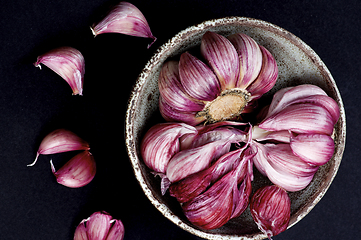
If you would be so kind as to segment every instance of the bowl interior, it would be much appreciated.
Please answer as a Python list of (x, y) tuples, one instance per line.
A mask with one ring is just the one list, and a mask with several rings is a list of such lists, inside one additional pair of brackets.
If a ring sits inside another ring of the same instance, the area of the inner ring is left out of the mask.
[[(335, 145), (335, 153), (332, 159), (319, 169), (310, 185), (303, 190), (289, 194), (291, 199), (291, 214), (290, 227), (303, 218), (319, 201), (325, 193), (335, 176), (341, 161), (345, 143), (346, 126), (344, 109), (341, 97), (334, 80), (325, 65), (313, 50), (301, 40), (285, 30), (266, 22), (254, 19), (238, 17), (225, 18), (207, 21), (182, 31), (162, 46), (150, 60), (138, 78), (130, 99), (126, 119), (126, 141), (128, 153), (137, 179), (146, 195), (156, 208), (166, 217), (182, 228), (198, 236), (208, 239), (265, 239), (266, 235), (262, 235), (253, 221), (248, 208), (239, 218), (233, 219), (221, 228), (208, 231), (201, 230), (189, 223), (182, 213), (179, 204), (168, 194), (162, 196), (160, 190), (160, 178), (154, 176), (144, 164), (139, 153), (139, 145), (143, 135), (151, 126), (158, 122), (163, 121), (158, 112), (158, 76), (163, 63), (169, 58), (177, 56), (184, 52), (200, 45), (201, 38), (206, 31), (212, 31), (225, 36), (239, 32), (247, 34), (270, 51), (277, 61), (279, 72), (279, 76), (275, 86), (267, 95), (270, 95), (282, 88), (307, 83), (312, 83), (322, 88), (333, 98), (338, 102), (341, 112), (340, 118), (335, 127), (334, 135)], [(253, 192), (261, 186), (269, 184), (268, 180), (256, 171), (253, 186)]]

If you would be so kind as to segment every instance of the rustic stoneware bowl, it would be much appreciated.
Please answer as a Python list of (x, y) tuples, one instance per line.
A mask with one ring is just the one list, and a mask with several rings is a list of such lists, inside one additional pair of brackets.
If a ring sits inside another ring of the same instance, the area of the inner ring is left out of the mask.
[[(321, 200), (334, 178), (339, 168), (345, 145), (346, 129), (345, 114), (341, 97), (334, 80), (326, 66), (315, 52), (301, 40), (292, 34), (281, 28), (269, 23), (254, 19), (239, 17), (231, 17), (207, 21), (195, 26), (190, 27), (180, 32), (161, 47), (149, 61), (140, 75), (135, 85), (129, 101), (126, 118), (126, 139), (127, 149), (135, 175), (142, 189), (153, 205), (168, 219), (183, 229), (193, 234), (206, 239), (236, 239), (253, 240), (267, 238), (258, 229), (252, 218), (248, 209), (238, 218), (232, 220), (219, 229), (207, 231), (201, 230), (187, 221), (175, 199), (166, 194), (162, 197), (160, 189), (160, 178), (153, 175), (143, 162), (141, 158), (139, 146), (144, 133), (153, 125), (163, 120), (159, 117), (158, 104), (158, 76), (163, 63), (169, 58), (174, 57), (192, 48), (199, 46), (203, 34), (207, 31), (212, 31), (225, 36), (238, 32), (244, 32), (270, 51), (276, 59), (279, 70), (279, 76), (276, 84), (269, 94), (273, 93), (281, 88), (306, 83), (312, 83), (322, 88), (333, 98), (338, 102), (341, 111), (340, 118), (334, 129), (335, 151), (333, 158), (325, 165), (320, 168), (314, 177), (313, 181), (304, 190), (290, 194), (291, 202), (291, 212), (290, 227), (302, 219)], [(254, 190), (267, 183), (267, 179), (257, 174), (253, 183)]]

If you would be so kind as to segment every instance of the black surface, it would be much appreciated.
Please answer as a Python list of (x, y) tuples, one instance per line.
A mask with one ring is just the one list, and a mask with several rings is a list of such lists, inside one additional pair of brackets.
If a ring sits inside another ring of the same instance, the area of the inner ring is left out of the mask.
[[(150, 40), (117, 34), (110, 34), (93, 37), (89, 27), (115, 1), (93, 0), (63, 1), (49, 0), (12, 0), (2, 2), (0, 9), (0, 222), (0, 239), (11, 240), (72, 240), (75, 228), (80, 220), (99, 210), (105, 210), (123, 221), (125, 228), (125, 239), (173, 239), (200, 239), (184, 231), (162, 216), (144, 195), (133, 174), (124, 145), (124, 118), (127, 102), (132, 86), (141, 70), (158, 47), (178, 32), (189, 26), (209, 19), (230, 16), (246, 16), (271, 22), (293, 33), (313, 48), (330, 70), (342, 95), (347, 116), (347, 144), (339, 172), (324, 197), (306, 217), (290, 229), (274, 238), (274, 240), (336, 239), (351, 240), (358, 239), (361, 216), (360, 203), (361, 196), (360, 183), (360, 138), (361, 34), (361, 2), (357, 0), (268, 1), (254, 0), (241, 1), (227, 0), (131, 1), (145, 14), (154, 35), (159, 39), (150, 49), (146, 48)], [(68, 128), (90, 142), (98, 167), (97, 175), (89, 185), (79, 189), (70, 189), (56, 183), (50, 169), (49, 156), (43, 156), (33, 168), (26, 167), (34, 158), (40, 142), (47, 133), (62, 126)], [(67, 83), (52, 71), (44, 67), (41, 71), (32, 65), (37, 56), (53, 48), (65, 45), (75, 47), (83, 53), (86, 63), (86, 71), (83, 97), (73, 96)]]

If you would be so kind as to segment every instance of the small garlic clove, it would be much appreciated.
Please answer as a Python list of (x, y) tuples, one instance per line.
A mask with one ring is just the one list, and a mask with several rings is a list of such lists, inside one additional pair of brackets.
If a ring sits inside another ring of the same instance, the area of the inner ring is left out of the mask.
[(50, 162), (52, 171), (58, 183), (65, 186), (72, 188), (77, 188), (82, 187), (86, 185), (92, 181), (96, 173), (96, 166), (94, 158), (89, 151), (83, 151), (75, 156), (65, 164), (58, 170), (56, 171), (52, 161)]
[(205, 101), (211, 101), (215, 99), (221, 92), (220, 85), (218, 80), (216, 76), (210, 68), (204, 63), (194, 56), (187, 52), (186, 52), (181, 55), (179, 63), (179, 74), (182, 85), (187, 93), (194, 99)]
[(203, 56), (206, 60), (208, 64), (216, 74), (220, 83), (222, 91), (223, 90), (235, 88), (237, 82), (239, 77), (240, 68), (239, 67), (239, 58), (236, 49), (228, 39), (216, 33), (207, 31), (203, 36), (201, 42), (201, 52)]
[(201, 111), (204, 107), (204, 103), (197, 101), (186, 93), (184, 87), (180, 81), (179, 70), (178, 62), (174, 61), (169, 61), (164, 63), (161, 70), (158, 81), (158, 85), (160, 94), (162, 98), (172, 109), (183, 112), (196, 112)]
[(227, 140), (219, 140), (194, 148), (184, 150), (179, 152), (175, 154), (169, 162), (166, 171), (167, 178), (172, 182), (178, 181), (192, 174), (208, 168), (213, 160), (217, 159), (229, 151), (231, 143)]
[(47, 135), (42, 141), (37, 152), (36, 158), (34, 162), (26, 166), (31, 166), (35, 165), (40, 154), (46, 155), (71, 151), (80, 150), (89, 150), (89, 144), (74, 133), (68, 130), (64, 129), (57, 129)]
[(113, 219), (112, 221), (114, 222), (108, 234), (106, 239), (104, 240), (123, 240), (124, 238), (124, 227), (123, 223), (119, 220)]
[(329, 112), (324, 108), (320, 106), (312, 104), (306, 103), (300, 103), (291, 105), (265, 119), (265, 120), (258, 125), (261, 128), (268, 131), (274, 131), (289, 130), (296, 133), (317, 133), (331, 135), (333, 131), (334, 122), (333, 118)]
[(112, 220), (112, 216), (108, 213), (104, 211), (99, 211), (101, 212), (96, 212), (92, 214), (86, 222), (87, 233), (88, 235), (89, 240), (105, 240), (111, 227)]
[(252, 197), (250, 202), (250, 206), (251, 214), (258, 227), (270, 240), (272, 236), (275, 236), (282, 232), (286, 230), (288, 226), (290, 218), (290, 208), (291, 202), (289, 197), (286, 191), (281, 188), (273, 185), (269, 186), (263, 187), (257, 190)]
[(179, 138), (186, 134), (193, 134), (198, 131), (193, 127), (184, 123), (161, 123), (156, 125), (155, 125), (149, 129), (143, 138), (141, 144), (141, 149), (140, 149), (143, 160), (148, 167), (153, 170), (160, 173), (165, 173), (170, 160), (175, 154), (179, 152)]
[(151, 31), (148, 23), (146, 19), (142, 13), (137, 7), (130, 3), (122, 1), (112, 9), (106, 17), (98, 23), (93, 25), (91, 29), (94, 36), (105, 33), (119, 33), (128, 35), (153, 39), (152, 43), (148, 45), (148, 49), (156, 40), (156, 37), (154, 37)]
[(85, 70), (85, 61), (83, 56), (80, 51), (74, 48), (70, 47), (59, 47), (61, 48), (54, 49), (38, 57), (36, 62), (33, 64), (41, 69), (41, 64), (43, 64), (52, 70), (64, 79), (70, 86), (73, 92), (73, 95), (83, 95), (83, 86)]
[(259, 98), (265, 93), (272, 89), (275, 84), (278, 77), (278, 68), (276, 60), (268, 50), (262, 46), (259, 46), (262, 53), (262, 67), (258, 76), (247, 88), (246, 90), (250, 93), (251, 93), (253, 99), (255, 99)]
[(82, 220), (76, 229), (74, 236), (74, 240), (122, 240), (124, 237), (124, 227), (123, 223), (119, 220), (115, 219), (108, 213), (104, 211), (100, 211), (98, 212), (94, 212), (89, 218)]
[(240, 75), (236, 85), (237, 88), (246, 89), (258, 76), (260, 72), (262, 65), (262, 53), (258, 44), (250, 37), (245, 34), (241, 33), (237, 33), (227, 37), (234, 46), (238, 54), (240, 62)]
[(83, 220), (77, 227), (75, 231), (73, 240), (89, 240), (87, 236), (87, 231), (85, 225), (85, 220)]
[(290, 146), (294, 154), (296, 155), (306, 162), (310, 164), (320, 166), (326, 164), (332, 157), (334, 153), (334, 141), (330, 136), (322, 134), (301, 134), (291, 138)]
[(302, 99), (306, 97), (313, 96), (327, 96), (327, 95), (324, 90), (323, 90), (319, 87), (315, 85), (309, 84), (304, 84), (293, 87), (284, 88), (276, 92), (273, 97), (272, 101), (270, 105), (268, 115), (266, 116), (270, 116), (275, 113), (279, 112), (286, 107), (296, 102), (295, 101), (295, 100)]
[(168, 103), (168, 102), (164, 100), (162, 96), (159, 96), (159, 110), (162, 116), (166, 121), (171, 122), (183, 122), (190, 125), (195, 126), (202, 122), (204, 122), (206, 118), (204, 117), (198, 117), (196, 116), (197, 112), (185, 112), (179, 111), (173, 108)]

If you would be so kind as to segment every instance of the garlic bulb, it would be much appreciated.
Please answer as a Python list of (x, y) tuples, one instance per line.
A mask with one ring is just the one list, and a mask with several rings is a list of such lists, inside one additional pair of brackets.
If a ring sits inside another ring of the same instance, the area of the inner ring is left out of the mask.
[(68, 83), (72, 90), (74, 95), (83, 95), (83, 86), (85, 70), (85, 61), (83, 56), (80, 51), (71, 47), (61, 47), (52, 50), (38, 57), (36, 62), (33, 64), (41, 69), (41, 64), (43, 64), (52, 70), (64, 79)]
[(123, 223), (119, 220), (114, 218), (108, 213), (104, 211), (96, 212), (92, 214), (89, 218), (82, 220), (75, 230), (74, 236), (74, 240), (122, 240), (124, 237), (124, 227)]
[(250, 204), (251, 215), (261, 231), (266, 234), (269, 239), (273, 236), (277, 235), (282, 232), (286, 230), (288, 226), (290, 218), (290, 208), (291, 202), (289, 197), (286, 191), (279, 187), (274, 185), (260, 188), (254, 194), (251, 199)]
[(244, 34), (236, 34), (228, 37), (228, 39), (214, 32), (206, 32), (202, 38), (200, 50), (205, 62), (187, 52), (182, 54), (179, 61), (169, 61), (164, 64), (161, 70), (158, 83), (160, 93), (159, 106), (162, 116), (168, 121), (173, 121), (184, 122), (192, 125), (196, 125), (202, 122), (211, 123), (235, 119), (243, 113), (252, 111), (254, 102), (273, 87), (278, 77), (278, 70), (276, 61), (268, 50), (258, 44), (251, 38)]

